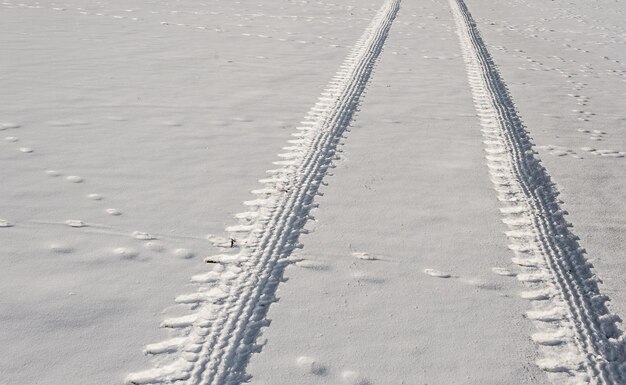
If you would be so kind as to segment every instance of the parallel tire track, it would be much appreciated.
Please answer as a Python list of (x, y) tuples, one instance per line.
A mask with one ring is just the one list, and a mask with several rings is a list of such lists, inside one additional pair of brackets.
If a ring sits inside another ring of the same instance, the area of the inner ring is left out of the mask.
[(511, 227), (507, 234), (516, 257), (512, 261), (521, 266), (524, 272), (517, 277), (528, 284), (533, 290), (522, 293), (522, 297), (533, 300), (535, 309), (527, 314), (541, 331), (532, 338), (540, 346), (545, 357), (536, 363), (547, 372), (566, 372), (567, 376), (559, 377), (559, 382), (568, 378), (576, 383), (610, 384), (615, 385), (626, 383), (624, 371), (626, 359), (623, 336), (617, 324), (622, 320), (608, 311), (607, 304), (608, 298), (600, 293), (598, 280), (577, 241), (577, 237), (572, 233), (557, 200), (558, 194), (547, 172), (536, 158), (531, 141), (504, 83), (480, 35), (475, 22), (463, 0), (449, 0), (456, 21), (473, 97), (483, 130), (490, 175), (502, 205), (503, 221)]
[(259, 348), (254, 344), (261, 328), (266, 325), (267, 306), (274, 300), (274, 294), (288, 256), (298, 244), (298, 238), (307, 220), (320, 184), (335, 155), (337, 144), (356, 110), (399, 7), (400, 0), (386, 0), (331, 82), (296, 133), (291, 147), (284, 147), (289, 152), (279, 155), (284, 160), (273, 162), (282, 168), (267, 171), (272, 177), (261, 181), (266, 187), (252, 192), (260, 195), (259, 199), (243, 203), (253, 209), (235, 216), (241, 220), (239, 225), (228, 228), (241, 248), (238, 254), (220, 255), (208, 258), (207, 262), (216, 263), (214, 270), (191, 279), (200, 285), (197, 292), (177, 297), (177, 302), (195, 305), (195, 312), (190, 315), (164, 321), (162, 326), (183, 329), (184, 336), (147, 346), (146, 354), (165, 354), (167, 363), (145, 371), (129, 374), (125, 382), (132, 384), (182, 383), (197, 385), (238, 384), (246, 380), (245, 368), (252, 352)]

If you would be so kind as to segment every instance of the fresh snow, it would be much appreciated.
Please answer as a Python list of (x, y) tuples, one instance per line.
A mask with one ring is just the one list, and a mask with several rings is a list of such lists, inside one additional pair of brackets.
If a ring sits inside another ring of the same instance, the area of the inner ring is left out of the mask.
[(0, 384), (304, 384), (623, 384), (626, 380), (626, 349), (620, 317), (626, 315), (626, 271), (621, 260), (626, 240), (625, 170), (626, 8), (618, 1), (443, 0), (231, 1), (112, 0), (108, 2), (0, 0), (0, 233)]

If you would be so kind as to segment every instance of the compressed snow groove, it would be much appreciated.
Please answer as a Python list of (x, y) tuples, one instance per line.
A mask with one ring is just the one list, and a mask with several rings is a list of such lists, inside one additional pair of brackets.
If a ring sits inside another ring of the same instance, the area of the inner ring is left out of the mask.
[(536, 362), (539, 367), (550, 373), (565, 373), (565, 375), (551, 374), (556, 383), (585, 383), (618, 385), (626, 383), (624, 340), (619, 317), (612, 315), (607, 307), (608, 297), (601, 294), (591, 265), (585, 258), (584, 251), (577, 242), (578, 238), (567, 228), (571, 225), (564, 218), (565, 212), (560, 209), (555, 186), (532, 149), (533, 145), (505, 85), (480, 35), (475, 22), (463, 0), (449, 0), (456, 22), (471, 89), (484, 136), (487, 164), (494, 187), (502, 204), (503, 221), (511, 228), (507, 233), (511, 249), (515, 254), (514, 263), (520, 265), (524, 273), (517, 276), (530, 290), (522, 293), (522, 297), (532, 301), (534, 309), (527, 314), (539, 330), (532, 336), (544, 357)]
[(252, 191), (258, 198), (245, 203), (246, 211), (235, 216), (240, 223), (227, 229), (239, 250), (238, 254), (223, 254), (205, 258), (213, 267), (212, 271), (192, 277), (192, 282), (198, 285), (196, 292), (179, 296), (176, 302), (192, 304), (193, 314), (163, 321), (162, 326), (181, 330), (183, 336), (147, 346), (146, 353), (168, 356), (152, 369), (129, 374), (125, 381), (130, 384), (148, 384), (171, 383), (195, 385), (239, 384), (247, 380), (245, 369), (251, 354), (260, 348), (255, 344), (262, 327), (267, 325), (266, 315), (269, 304), (275, 300), (274, 295), (288, 257), (295, 247), (299, 247), (298, 239), (309, 216), (309, 211), (315, 205), (313, 201), (325, 174), (335, 158), (336, 147), (356, 110), (399, 7), (401, 0), (386, 0), (340, 68), (296, 132), (278, 161), (274, 162), (280, 168), (268, 171), (269, 177), (260, 181), (265, 188)]

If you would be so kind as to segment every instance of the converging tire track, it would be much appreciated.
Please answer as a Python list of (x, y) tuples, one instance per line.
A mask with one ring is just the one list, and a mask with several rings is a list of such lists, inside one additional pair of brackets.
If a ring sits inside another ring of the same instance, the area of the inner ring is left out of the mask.
[(558, 194), (547, 172), (541, 165), (533, 150), (533, 145), (502, 79), (467, 7), (462, 0), (449, 0), (457, 26), (471, 89), (484, 136), (489, 172), (502, 205), (503, 220), (510, 228), (507, 234), (515, 255), (513, 262), (521, 266), (523, 272), (517, 276), (532, 289), (522, 293), (522, 297), (533, 301), (534, 310), (527, 313), (527, 317), (533, 320), (540, 332), (532, 336), (545, 356), (536, 363), (543, 369), (552, 373), (567, 373), (556, 378), (560, 382), (585, 383), (618, 385), (626, 383), (624, 373), (626, 357), (622, 332), (618, 326), (620, 319), (607, 309), (608, 297), (600, 293), (598, 280), (577, 241), (559, 206)]
[(226, 229), (240, 248), (238, 254), (227, 254), (210, 257), (205, 260), (215, 266), (211, 272), (192, 277), (192, 281), (199, 285), (197, 292), (177, 297), (176, 302), (191, 304), (195, 311), (189, 315), (164, 321), (161, 326), (183, 329), (183, 336), (147, 346), (145, 354), (166, 355), (165, 363), (148, 370), (128, 375), (125, 382), (132, 384), (178, 383), (211, 385), (238, 384), (246, 380), (245, 369), (251, 354), (258, 349), (255, 342), (261, 328), (267, 325), (266, 316), (289, 255), (299, 245), (298, 240), (322, 180), (335, 157), (336, 147), (356, 110), (399, 7), (400, 0), (387, 0), (378, 12), (337, 73), (295, 134), (287, 153), (278, 155), (284, 160), (273, 162), (282, 168), (268, 171), (270, 178), (261, 180), (265, 188), (253, 191), (260, 198), (243, 203), (251, 210), (235, 215), (241, 223)]

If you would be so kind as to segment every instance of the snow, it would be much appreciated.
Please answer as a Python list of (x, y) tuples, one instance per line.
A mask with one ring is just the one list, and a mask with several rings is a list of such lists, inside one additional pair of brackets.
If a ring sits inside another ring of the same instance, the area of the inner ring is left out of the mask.
[[(13, 226), (0, 233), (0, 324), (0, 341), (6, 348), (0, 356), (0, 371), (7, 383), (38, 384), (80, 383), (85, 384), (121, 383), (128, 372), (146, 367), (149, 359), (141, 354), (143, 347), (169, 336), (159, 325), (166, 318), (184, 314), (173, 299), (183, 293), (191, 276), (207, 271), (202, 257), (216, 252), (207, 234), (222, 234), (269, 166), (289, 135), (362, 31), (373, 11), (336, 6), (321, 7), (295, 3), (267, 4), (264, 8), (255, 3), (214, 2), (211, 6), (149, 1), (92, 3), (71, 1), (51, 3), (19, 2), (3, 2), (0, 6), (0, 66), (1, 134), (17, 141), (1, 141), (0, 218)], [(245, 31), (277, 35), (272, 39), (242, 36)], [(34, 152), (23, 155), (17, 149), (28, 146)], [(122, 215), (109, 215), (111, 207)], [(190, 27), (171, 25), (175, 20)], [(282, 17), (252, 16), (256, 13)]]
[[(0, 384), (92, 384), (167, 381), (190, 385), (208, 383), (197, 362), (221, 368), (214, 383), (367, 385), (437, 383), (489, 384), (620, 383), (616, 367), (625, 360), (618, 316), (626, 316), (626, 273), (621, 259), (625, 245), (626, 129), (623, 105), (626, 91), (625, 6), (615, 1), (442, 0), (402, 2), (396, 16), (393, 0), (281, 1), (106, 1), (0, 1), (0, 324)], [(529, 151), (521, 161), (510, 161), (511, 143), (501, 141), (501, 126), (493, 111), (508, 101), (487, 86), (498, 81), (473, 74), (472, 65), (485, 65), (469, 43), (473, 31), (463, 25), (463, 6), (467, 6), (550, 180), (524, 179), (517, 174), (520, 165), (538, 165)], [(547, 214), (514, 194), (528, 181), (541, 192), (554, 183), (560, 194)], [(565, 261), (579, 267), (560, 275), (561, 255), (541, 247), (564, 237), (573, 245)], [(540, 219), (556, 225), (545, 237), (536, 233)], [(265, 239), (285, 246), (262, 249)], [(380, 35), (389, 16), (389, 36)], [(591, 274), (579, 260), (592, 262)], [(604, 378), (595, 378), (594, 369), (601, 368)], [(254, 265), (257, 251), (265, 264)], [(330, 144), (316, 148), (316, 139)]]
[[(458, 383), (507, 383), (512, 384), (547, 383), (545, 376), (532, 363), (537, 353), (530, 339), (532, 325), (517, 315), (528, 306), (517, 294), (520, 289), (515, 279), (494, 274), (491, 267), (510, 265), (503, 225), (499, 219), (497, 202), (483, 163), (483, 146), (452, 19), (445, 2), (413, 4), (404, 2), (354, 125), (346, 136), (342, 157), (324, 189), (312, 221), (307, 226), (312, 232), (300, 239), (305, 246), (296, 256), (329, 266), (324, 270), (300, 269), (299, 263), (286, 269), (287, 281), (279, 286), (278, 301), (270, 309), (271, 325), (262, 333), (266, 343), (261, 353), (252, 357), (249, 369), (254, 384), (348, 384), (344, 372), (357, 373), (364, 383), (379, 384)], [(328, 368), (326, 375), (312, 375), (297, 365), (297, 356), (305, 354)], [(380, 260), (362, 260), (352, 257), (355, 251), (380, 256)], [(442, 279), (424, 274), (424, 270), (446, 272), (455, 278)], [(447, 58), (435, 60), (422, 57), (437, 55)]]
[[(523, 119), (534, 139), (544, 164), (557, 184), (575, 230), (604, 284), (606, 294), (611, 295), (611, 304), (618, 314), (626, 314), (626, 298), (623, 293), (626, 282), (621, 261), (626, 237), (626, 207), (623, 202), (626, 180), (624, 158), (615, 157), (626, 151), (626, 126), (623, 105), (626, 92), (626, 55), (623, 20), (625, 8), (616, 2), (569, 2), (561, 1), (536, 3), (524, 2), (518, 7), (512, 2), (505, 2), (494, 8), (489, 1), (471, 0), (474, 11), (486, 40), (495, 48), (491, 51), (510, 88)], [(558, 146), (577, 153), (581, 159), (571, 156), (554, 157), (547, 146)], [(602, 150), (616, 151), (617, 155), (603, 156)]]

